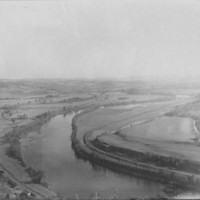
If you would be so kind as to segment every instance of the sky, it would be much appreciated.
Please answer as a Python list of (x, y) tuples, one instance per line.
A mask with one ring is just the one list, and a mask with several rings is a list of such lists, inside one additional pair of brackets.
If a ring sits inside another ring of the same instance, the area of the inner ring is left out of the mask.
[(150, 79), (185, 79), (200, 80), (200, 0), (85, 0), (41, 1), (0, 1), (0, 78), (5, 79), (10, 78), (14, 79), (25, 78), (120, 78), (140, 77)]

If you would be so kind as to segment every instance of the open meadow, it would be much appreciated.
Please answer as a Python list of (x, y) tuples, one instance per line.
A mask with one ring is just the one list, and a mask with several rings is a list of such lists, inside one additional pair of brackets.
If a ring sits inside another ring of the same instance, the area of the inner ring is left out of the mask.
[[(169, 184), (177, 184), (179, 188), (184, 187), (180, 183), (181, 178), (191, 186), (187, 190), (197, 190), (193, 185), (194, 180), (198, 184), (200, 171), (198, 169), (200, 161), (199, 134), (199, 95), (200, 90), (190, 90), (186, 93), (179, 89), (163, 86), (158, 87), (131, 82), (115, 81), (62, 80), (7, 81), (0, 81), (1, 86), (0, 107), (0, 135), (1, 139), (0, 152), (0, 166), (3, 171), (2, 180), (1, 197), (9, 196), (14, 199), (24, 191), (29, 191), (37, 200), (46, 198), (59, 199), (58, 191), (62, 193), (66, 190), (63, 184), (67, 178), (65, 168), (69, 170), (68, 173), (75, 173), (70, 183), (76, 184), (78, 171), (73, 167), (73, 172), (71, 172), (73, 164), (69, 162), (80, 162), (80, 166), (84, 166), (85, 173), (90, 174), (90, 170), (103, 167), (112, 171), (107, 174), (99, 175), (94, 171), (90, 177), (88, 184), (93, 184), (94, 179), (99, 179), (99, 186), (95, 189), (109, 198), (109, 190), (104, 190), (103, 183), (111, 186), (114, 180), (117, 188), (121, 180), (126, 188), (117, 192), (124, 198), (133, 197), (131, 191), (138, 191), (138, 196), (145, 190), (145, 195), (157, 195), (161, 192), (163, 196), (179, 193), (172, 191), (163, 193), (162, 188)], [(65, 123), (68, 124), (67, 131), (71, 131), (72, 143), (70, 138), (65, 142), (65, 134), (64, 119), (56, 118), (57, 115), (70, 116), (72, 112), (72, 117)], [(144, 180), (152, 181), (149, 185), (158, 184), (159, 192), (147, 187), (147, 183), (137, 186), (134, 177)], [(134, 179), (133, 181), (119, 178), (118, 175), (112, 175), (113, 171), (118, 174), (125, 174)], [(80, 184), (79, 193), (86, 197), (92, 190), (85, 186), (85, 194)], [(67, 191), (64, 197), (72, 198), (75, 193)], [(52, 173), (60, 169), (58, 181)], [(176, 178), (169, 180), (163, 174), (172, 175)], [(89, 160), (92, 164), (85, 165), (82, 160)], [(58, 186), (61, 181), (63, 185), (60, 190)], [(151, 178), (157, 173), (157, 179)], [(54, 160), (61, 165), (55, 165)], [(127, 194), (122, 191), (127, 189)], [(47, 131), (44, 130), (47, 125)], [(63, 132), (59, 134), (62, 128)]]

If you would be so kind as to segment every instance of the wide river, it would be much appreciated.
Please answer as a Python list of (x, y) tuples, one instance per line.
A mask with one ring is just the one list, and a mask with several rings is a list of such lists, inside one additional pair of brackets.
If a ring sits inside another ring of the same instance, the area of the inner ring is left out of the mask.
[(24, 148), (24, 158), (27, 165), (32, 166), (36, 169), (40, 169), (44, 171), (45, 175), (45, 179), (49, 184), (50, 188), (67, 198), (73, 198), (77, 197), (86, 199), (95, 194), (96, 192), (105, 198), (108, 198), (115, 193), (121, 199), (133, 197), (154, 197), (159, 194), (162, 194), (163, 185), (157, 183), (120, 174), (111, 171), (92, 164), (76, 157), (71, 146), (71, 141), (70, 137), (72, 133), (71, 123), (72, 121), (73, 115), (68, 115), (66, 116), (60, 115), (53, 118), (42, 127), (41, 132), (42, 133), (31, 136), (26, 144)]

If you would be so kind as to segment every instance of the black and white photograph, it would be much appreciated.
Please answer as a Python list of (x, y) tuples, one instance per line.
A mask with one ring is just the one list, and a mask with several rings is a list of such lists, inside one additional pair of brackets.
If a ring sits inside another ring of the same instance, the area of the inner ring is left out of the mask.
[(0, 200), (143, 200), (200, 199), (200, 0), (0, 0)]

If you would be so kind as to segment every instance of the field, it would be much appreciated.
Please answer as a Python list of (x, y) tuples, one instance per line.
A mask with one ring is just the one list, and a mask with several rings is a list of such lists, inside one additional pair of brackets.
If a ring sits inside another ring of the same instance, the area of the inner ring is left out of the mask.
[[(75, 115), (74, 121), (77, 127), (77, 133), (75, 139), (80, 142), (81, 147), (90, 154), (95, 154), (96, 160), (91, 157), (85, 158), (98, 163), (98, 157), (115, 162), (111, 156), (117, 156), (118, 160), (126, 158), (124, 151), (137, 152), (144, 154), (160, 156), (161, 160), (166, 157), (200, 163), (198, 140), (199, 134), (198, 120), (200, 107), (198, 100), (199, 89), (184, 91), (180, 89), (168, 87), (156, 87), (153, 85), (137, 82), (104, 81), (78, 80), (35, 80), (29, 81), (25, 80), (15, 81), (2, 80), (0, 83), (0, 135), (1, 139), (0, 152), (0, 167), (4, 169), (6, 180), (1, 191), (16, 192), (16, 185), (20, 191), (27, 190), (32, 192), (38, 198), (57, 196), (57, 194), (48, 188), (48, 183), (42, 182), (34, 182), (34, 173), (39, 173), (38, 171), (29, 168), (23, 160), (23, 144), (30, 135), (39, 133), (43, 124), (47, 122), (50, 118), (59, 114), (65, 114), (71, 112), (84, 111), (76, 116)], [(131, 161), (142, 163), (148, 166), (163, 168), (157, 162), (144, 156), (143, 160), (139, 157), (132, 158)], [(194, 174), (199, 176), (195, 166), (187, 170), (183, 169), (182, 173)], [(165, 116), (172, 111), (173, 116)], [(1, 192), (2, 196), (8, 194), (5, 192)], [(173, 167), (166, 164), (165, 168)], [(115, 148), (105, 149), (105, 146)], [(8, 180), (14, 184), (8, 185)], [(175, 167), (174, 170), (181, 171)], [(130, 159), (129, 155), (126, 159)]]
[(195, 136), (195, 132), (193, 126), (193, 120), (187, 118), (169, 117), (161, 117), (152, 121), (137, 125), (133, 125), (129, 128), (124, 128), (121, 132), (124, 136), (144, 138), (148, 139), (152, 139), (162, 141), (166, 141), (187, 142), (192, 142), (192, 140)]
[[(45, 123), (45, 119), (42, 118), (43, 114), (47, 113), (55, 115), (57, 113), (64, 113), (71, 109), (76, 111), (80, 106), (83, 108), (95, 104), (106, 104), (117, 101), (117, 103), (124, 102), (124, 92), (110, 92), (114, 89), (119, 91), (127, 87), (127, 83), (119, 82), (114, 83), (111, 81), (104, 81), (64, 80), (60, 80), (33, 80), (29, 81), (25, 80), (14, 81), (4, 80), (0, 80), (0, 109), (1, 113), (0, 118), (0, 128), (1, 144), (0, 148), (1, 168), (3, 168), (5, 172), (4, 177), (14, 183), (10, 187), (6, 180), (2, 187), (2, 197), (7, 194), (6, 190), (11, 194), (16, 192), (15, 186), (18, 186), (22, 192), (25, 188), (35, 194), (38, 198), (51, 196), (56, 194), (39, 184), (35, 184), (31, 183), (31, 178), (26, 169), (28, 167), (23, 161), (22, 153), (23, 149), (23, 143), (26, 142), (26, 136), (39, 132), (41, 124)], [(134, 95), (130, 95), (128, 101), (132, 101)], [(38, 124), (37, 117), (43, 121), (42, 123)], [(8, 155), (8, 150), (10, 151), (12, 146), (12, 155)], [(109, 98), (103, 99), (106, 94), (109, 94)], [(10, 141), (5, 142), (5, 135)], [(22, 182), (30, 182), (29, 184), (25, 184)], [(13, 143), (13, 139), (17, 141)], [(8, 138), (13, 138), (12, 141)]]
[[(76, 140), (81, 144), (80, 148), (83, 148), (78, 153), (84, 152), (88, 155), (92, 155), (94, 160), (100, 160), (105, 163), (110, 162), (109, 166), (116, 168), (117, 165), (122, 165), (121, 169), (127, 165), (134, 170), (137, 162), (141, 167), (139, 168), (149, 167), (149, 176), (151, 175), (150, 166), (157, 171), (155, 174), (159, 171), (161, 172), (162, 181), (173, 181), (182, 186), (187, 182), (189, 186), (193, 187), (195, 184), (199, 184), (200, 149), (198, 141), (200, 134), (199, 136), (198, 126), (199, 116), (196, 111), (194, 116), (193, 110), (197, 107), (197, 103), (191, 103), (192, 98), (185, 97), (178, 95), (176, 99), (163, 102), (156, 102), (152, 103), (143, 102), (142, 105), (130, 106), (114, 106), (114, 108), (104, 108), (87, 113), (76, 120), (76, 125), (78, 128)], [(168, 116), (168, 113), (178, 109), (176, 114)], [(177, 175), (177, 180), (166, 178), (172, 175), (172, 173), (175, 178)], [(188, 178), (192, 176), (191, 181), (187, 181)], [(143, 172), (147, 169), (141, 169)], [(162, 173), (167, 175), (162, 175)]]

